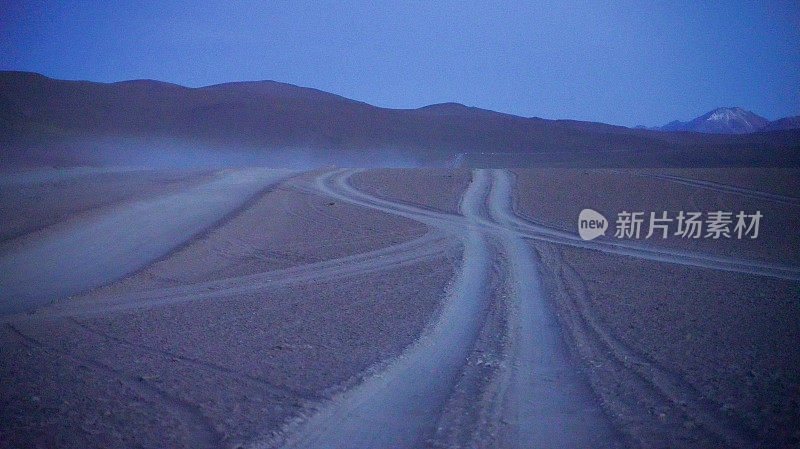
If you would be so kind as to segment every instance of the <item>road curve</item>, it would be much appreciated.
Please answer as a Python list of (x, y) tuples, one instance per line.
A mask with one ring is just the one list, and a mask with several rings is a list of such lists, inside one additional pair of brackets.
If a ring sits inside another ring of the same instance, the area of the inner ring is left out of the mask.
[[(475, 333), (436, 333), (455, 313), (450, 309), (466, 297), (474, 300), (479, 285), (464, 284), (468, 274), (484, 282), (487, 277), (469, 271), (505, 257), (508, 269), (505, 279), (513, 294), (508, 330), (512, 345), (508, 356), (511, 366), (502, 398), (503, 420), (511, 429), (501, 442), (505, 447), (616, 447), (620, 445), (616, 434), (601, 411), (587, 384), (567, 362), (564, 344), (559, 338), (554, 317), (549, 312), (542, 296), (536, 260), (525, 240), (530, 239), (581, 247), (651, 260), (782, 278), (800, 278), (800, 267), (720, 257), (640, 244), (595, 241), (586, 243), (574, 234), (528, 221), (514, 214), (511, 175), (507, 172), (477, 170), (462, 202), (460, 215), (448, 214), (374, 196), (354, 188), (347, 182), (353, 171), (331, 172), (318, 178), (316, 185), (321, 192), (340, 200), (413, 219), (462, 239), (465, 249), (460, 272), (448, 297), (442, 319), (403, 355), (390, 362), (386, 371), (371, 377), (362, 384), (322, 405), (319, 411), (298, 427), (290, 428), (281, 448), (316, 447), (415, 447), (424, 442), (439, 413), (446, 385), (452, 385), (454, 377), (475, 339)], [(485, 204), (475, 194), (490, 187), (489, 196)], [(446, 346), (459, 350), (442, 354), (437, 349)], [(461, 331), (477, 324), (460, 322)], [(494, 252), (493, 241), (499, 242), (501, 253)], [(434, 354), (442, 356), (438, 372)]]
[[(729, 257), (669, 248), (637, 242), (625, 241), (621, 239), (603, 238), (591, 241), (584, 241), (574, 232), (539, 223), (514, 215), (505, 227), (496, 223), (485, 221), (480, 224), (486, 232), (498, 232), (510, 227), (524, 238), (595, 250), (607, 253), (638, 258), (660, 262), (789, 280), (800, 281), (800, 266), (740, 258)], [(464, 220), (462, 216), (424, 209), (406, 204), (375, 197), (350, 186), (348, 180), (356, 171), (343, 170), (330, 173), (318, 180), (318, 187), (323, 193), (345, 201), (423, 222), (435, 227), (444, 221)]]
[[(535, 259), (523, 237), (509, 225), (512, 221), (510, 180), (507, 172), (476, 170), (461, 203), (459, 217), (373, 197), (346, 184), (347, 174), (320, 178), (320, 186), (331, 196), (420, 221), (460, 237), (465, 248), (459, 272), (450, 290), (440, 317), (422, 337), (382, 371), (358, 386), (321, 405), (320, 409), (298, 427), (290, 429), (280, 448), (421, 447), (432, 433), (442, 407), (475, 342), (480, 323), (481, 310), (486, 305), (489, 292), (487, 271), (490, 263), (506, 258), (508, 272), (502, 275), (512, 291), (508, 331), (511, 344), (509, 373), (499, 398), (502, 418), (510, 430), (501, 437), (504, 447), (619, 447), (617, 434), (603, 414), (588, 384), (568, 361), (564, 345), (558, 334), (557, 325), (544, 300)], [(499, 252), (493, 245), (493, 240), (500, 244)]]
[[(432, 434), (438, 414), (474, 342), (481, 324), (481, 313), (487, 302), (486, 288), (489, 270), (489, 254), (485, 236), (476, 228), (444, 220), (438, 223), (462, 238), (464, 250), (460, 269), (448, 291), (440, 316), (413, 345), (388, 365), (384, 371), (367, 379), (361, 384), (326, 403), (298, 429), (291, 433), (282, 448), (385, 448), (418, 447), (423, 444), (425, 436)], [(476, 222), (488, 185), (489, 177), (483, 174), (474, 178), (461, 201), (461, 212), (468, 221)], [(416, 211), (409, 207), (404, 212), (414, 217)], [(426, 217), (433, 221), (439, 221), (434, 217)]]
[[(315, 282), (368, 273), (427, 260), (460, 243), (463, 249), (460, 267), (448, 290), (440, 315), (419, 338), (381, 372), (324, 403), (298, 427), (290, 429), (280, 444), (285, 448), (418, 447), (433, 433), (439, 414), (474, 345), (492, 292), (488, 291), (490, 267), (499, 260), (507, 272), (501, 274), (511, 293), (508, 332), (511, 342), (502, 415), (510, 430), (501, 443), (507, 447), (617, 447), (615, 433), (598, 407), (588, 386), (568, 363), (557, 328), (542, 293), (537, 258), (526, 240), (539, 240), (658, 261), (790, 279), (800, 279), (800, 267), (719, 257), (633, 243), (601, 241), (584, 242), (575, 234), (519, 218), (513, 211), (513, 181), (508, 171), (476, 170), (461, 202), (458, 216), (376, 197), (355, 189), (347, 182), (353, 171), (330, 171), (316, 179), (315, 188), (329, 197), (425, 223), (432, 229), (422, 237), (374, 251), (306, 265), (231, 278), (126, 295), (97, 302), (81, 301), (43, 312), (34, 318), (79, 316), (211, 298), (305, 282)], [(117, 209), (82, 225), (88, 230), (71, 229), (55, 236), (48, 236), (19, 252), (0, 255), (0, 316), (9, 297), (18, 299), (37, 289), (58, 297), (122, 276), (161, 254), (220, 219), (252, 195), (284, 177), (256, 171), (229, 172), (207, 186), (138, 203), (130, 209)], [(35, 282), (62, 278), (73, 279), (56, 291), (42, 290)], [(163, 221), (176, 215), (182, 217), (160, 233)], [(25, 307), (35, 307), (43, 298), (26, 298)], [(12, 269), (30, 270), (28, 278), (8, 271)], [(111, 239), (121, 246), (111, 250), (102, 245)], [(122, 224), (137, 223), (130, 236)], [(52, 266), (41, 262), (54, 259)]]
[(317, 283), (382, 271), (415, 264), (437, 258), (459, 244), (453, 238), (440, 232), (433, 231), (409, 241), (367, 252), (293, 267), (178, 286), (138, 292), (112, 297), (106, 297), (99, 301), (71, 301), (38, 311), (35, 316), (0, 316), (0, 323), (7, 319), (13, 321), (57, 319), (67, 317), (83, 317), (146, 308), (162, 307), (180, 303), (227, 297), (239, 294), (265, 291), (305, 283)]

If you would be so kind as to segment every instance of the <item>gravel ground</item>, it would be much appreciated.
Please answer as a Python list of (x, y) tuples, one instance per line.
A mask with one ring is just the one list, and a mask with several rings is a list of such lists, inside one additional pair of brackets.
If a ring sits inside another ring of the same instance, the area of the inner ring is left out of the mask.
[[(341, 390), (353, 385), (411, 344), (434, 318), (459, 258), (457, 251), (444, 249), (441, 258), (336, 281), (313, 282), (74, 318), (23, 315), (0, 322), (0, 447), (234, 447), (267, 440)], [(533, 243), (541, 263), (543, 281), (566, 339), (608, 414), (633, 446), (656, 447), (757, 447), (797, 447), (800, 443), (796, 423), (800, 421), (800, 287), (798, 283), (636, 259), (551, 244)], [(71, 300), (101, 303), (119, 295), (231, 278), (336, 258), (386, 247), (424, 235), (428, 229), (419, 223), (332, 200), (310, 190), (317, 173), (308, 173), (264, 194), (237, 215), (128, 278)], [(762, 210), (762, 234), (757, 240), (687, 241), (673, 238), (653, 243), (678, 248), (799, 265), (800, 236), (791, 231), (800, 221), (798, 206), (647, 178), (646, 171), (617, 173), (603, 170), (517, 170), (517, 211), (532, 220), (574, 232), (578, 211), (588, 206), (612, 217), (620, 210)], [(442, 412), (431, 446), (471, 445), (492, 447), (503, 430), (493, 409), (506, 352), (507, 292), (499, 291), (486, 314), (477, 342)], [(432, 209), (454, 212), (471, 175), (463, 170), (368, 170), (351, 178), (354, 185), (371, 193)], [(785, 195), (794, 172), (766, 169), (670, 171), (672, 175), (718, 182)], [(68, 214), (90, 213), (104, 187), (98, 187), (91, 197)], [(135, 180), (117, 181), (122, 192), (140, 192)], [(51, 194), (38, 216), (46, 215), (58, 194)]]
[[(425, 226), (410, 220), (335, 201), (318, 194), (302, 192), (286, 186), (279, 186), (257, 200), (235, 218), (209, 231), (204, 235), (158, 262), (119, 283), (95, 291), (90, 295), (100, 297), (134, 291), (161, 288), (251, 274), (341, 257), (385, 247), (423, 235), (427, 230)], [(292, 180), (299, 185), (307, 185), (315, 176), (311, 173)]]
[(0, 447), (127, 447), (140, 444), (146, 447), (229, 447), (266, 436), (340, 386), (350, 382), (372, 365), (400, 353), (421, 332), (436, 309), (452, 271), (449, 258), (370, 276), (332, 283), (302, 285), (294, 288), (88, 318), (14, 324), (0, 329), (2, 345), (0, 360), (3, 432)]
[[(269, 287), (247, 293), (81, 317), (37, 318), (39, 313), (5, 318), (0, 330), (0, 447), (193, 447), (235, 447), (268, 438), (297, 417), (311, 412), (318, 402), (355, 383), (373, 367), (398, 354), (419, 335), (435, 315), (460, 254), (454, 250), (443, 250), (442, 257), (368, 275), (357, 275), (335, 281), (309, 282), (279, 288)], [(283, 186), (264, 194), (237, 215), (188, 243), (177, 251), (124, 280), (60, 303), (90, 301), (99, 303), (117, 295), (265, 272), (382, 248), (423, 235), (428, 230), (416, 222), (336, 202), (312, 193)], [(292, 180), (295, 185), (307, 187), (316, 174), (311, 173)]]
[(12, 185), (0, 185), (0, 201), (4, 213), (0, 215), (0, 246), (8, 241), (93, 211), (124, 202), (137, 200), (176, 191), (209, 178), (213, 173), (205, 171), (171, 171), (137, 170), (129, 171), (79, 174), (74, 176), (62, 177), (31, 176), (31, 182), (25, 182), (21, 175), (16, 176), (19, 180)]
[(426, 208), (457, 214), (462, 193), (470, 182), (471, 176), (469, 170), (439, 169), (374, 169), (355, 174), (351, 179), (353, 186), (374, 195)]
[[(614, 338), (657, 368), (674, 374), (702, 399), (707, 399), (721, 416), (726, 416), (747, 435), (752, 435), (759, 447), (789, 447), (800, 444), (800, 436), (796, 424), (800, 418), (800, 327), (796, 318), (800, 315), (800, 283), (640, 260), (582, 249), (562, 247), (560, 251), (565, 266), (578, 272), (573, 281), (573, 293), (585, 292), (587, 303), (584, 313), (598, 319)], [(626, 401), (600, 379), (597, 388), (608, 402)], [(575, 313), (565, 303), (570, 299), (551, 293), (563, 320)], [(672, 442), (668, 446), (693, 446)]]
[(800, 196), (800, 171), (796, 168), (762, 167), (756, 168), (734, 167), (728, 167), (723, 169), (717, 168), (657, 169), (638, 169), (632, 171), (648, 174), (666, 174), (732, 185), (745, 188), (759, 190), (776, 194), (796, 197)]
[[(800, 225), (800, 205), (779, 203), (728, 192), (721, 192), (639, 176), (641, 171), (586, 170), (568, 169), (531, 169), (517, 171), (517, 213), (538, 222), (577, 233), (577, 216), (582, 209), (591, 208), (603, 214), (610, 222), (606, 236), (598, 238), (615, 242), (614, 229), (617, 213), (623, 211), (639, 211), (647, 213), (669, 211), (669, 216), (674, 218), (679, 211), (731, 211), (735, 213), (741, 210), (752, 213), (760, 209), (762, 216), (758, 239), (684, 239), (677, 236), (639, 241), (651, 244), (734, 257), (800, 265), (800, 233), (791, 231)], [(742, 177), (741, 186), (770, 192), (778, 190), (770, 180), (773, 169), (739, 169), (732, 175), (725, 169), (682, 170), (650, 170), (659, 174), (672, 174), (700, 179), (717, 179), (732, 183)], [(642, 228), (642, 238), (647, 234), (647, 219)], [(756, 179), (765, 179), (764, 185), (753, 185)], [(673, 233), (677, 225), (672, 222)], [(795, 174), (800, 178), (800, 173), (795, 170)]]

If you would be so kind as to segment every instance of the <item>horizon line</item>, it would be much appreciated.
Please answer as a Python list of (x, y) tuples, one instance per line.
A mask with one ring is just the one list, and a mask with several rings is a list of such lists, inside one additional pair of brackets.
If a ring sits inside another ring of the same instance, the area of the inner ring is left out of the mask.
[(567, 121), (589, 123), (625, 128), (633, 130), (637, 129), (656, 130), (661, 127), (677, 122), (685, 123), (719, 109), (741, 109), (759, 116), (771, 122), (800, 115), (791, 115), (774, 118), (768, 118), (742, 106), (718, 106), (687, 119), (674, 118), (657, 125), (650, 125), (638, 124), (631, 126), (591, 120), (584, 120), (572, 118), (548, 118), (535, 115), (527, 116), (491, 109), (479, 106), (469, 105), (455, 101), (446, 101), (427, 104), (413, 108), (404, 108), (380, 106), (332, 92), (313, 87), (295, 84), (288, 82), (270, 79), (228, 81), (198, 86), (189, 86), (169, 81), (160, 80), (155, 78), (136, 78), (113, 81), (99, 81), (80, 78), (60, 78), (29, 70), (7, 69), (0, 69), (0, 73), (17, 73), (40, 76), (55, 81), (80, 82), (109, 85), (136, 82), (151, 82), (165, 84), (187, 89), (196, 90), (234, 84), (261, 83), (275, 83), (302, 89), (312, 90), (381, 109), (399, 111), (413, 111), (435, 106), (448, 105), (456, 105), (469, 108), (526, 119), (539, 119), (553, 121)]

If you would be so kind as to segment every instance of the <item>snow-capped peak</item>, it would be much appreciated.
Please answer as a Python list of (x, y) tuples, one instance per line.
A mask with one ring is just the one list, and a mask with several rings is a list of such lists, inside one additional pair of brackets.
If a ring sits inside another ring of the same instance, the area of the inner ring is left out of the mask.
[(699, 117), (687, 122), (682, 122), (676, 121), (658, 129), (672, 131), (687, 131), (708, 133), (739, 134), (755, 132), (762, 130), (769, 124), (768, 120), (751, 112), (739, 107), (719, 107)]

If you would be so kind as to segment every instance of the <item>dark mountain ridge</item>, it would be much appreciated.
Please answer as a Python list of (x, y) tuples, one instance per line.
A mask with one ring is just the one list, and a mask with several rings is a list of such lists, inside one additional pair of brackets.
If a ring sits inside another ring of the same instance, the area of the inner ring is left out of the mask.
[(166, 142), (183, 142), (188, 148), (201, 146), (220, 152), (234, 150), (249, 154), (273, 153), (302, 150), (335, 164), (340, 153), (367, 160), (388, 151), (399, 152), (421, 164), (439, 165), (457, 160), (475, 165), (515, 164), (584, 166), (798, 165), (800, 149), (800, 131), (776, 131), (735, 136), (651, 131), (590, 122), (521, 117), (453, 103), (432, 105), (416, 109), (385, 109), (322, 91), (271, 81), (228, 83), (194, 89), (149, 79), (111, 83), (57, 80), (26, 72), (0, 72), (0, 162), (4, 165), (78, 164), (95, 163), (79, 150), (90, 147), (106, 155), (123, 155), (136, 150), (117, 143), (139, 141), (153, 149)]

